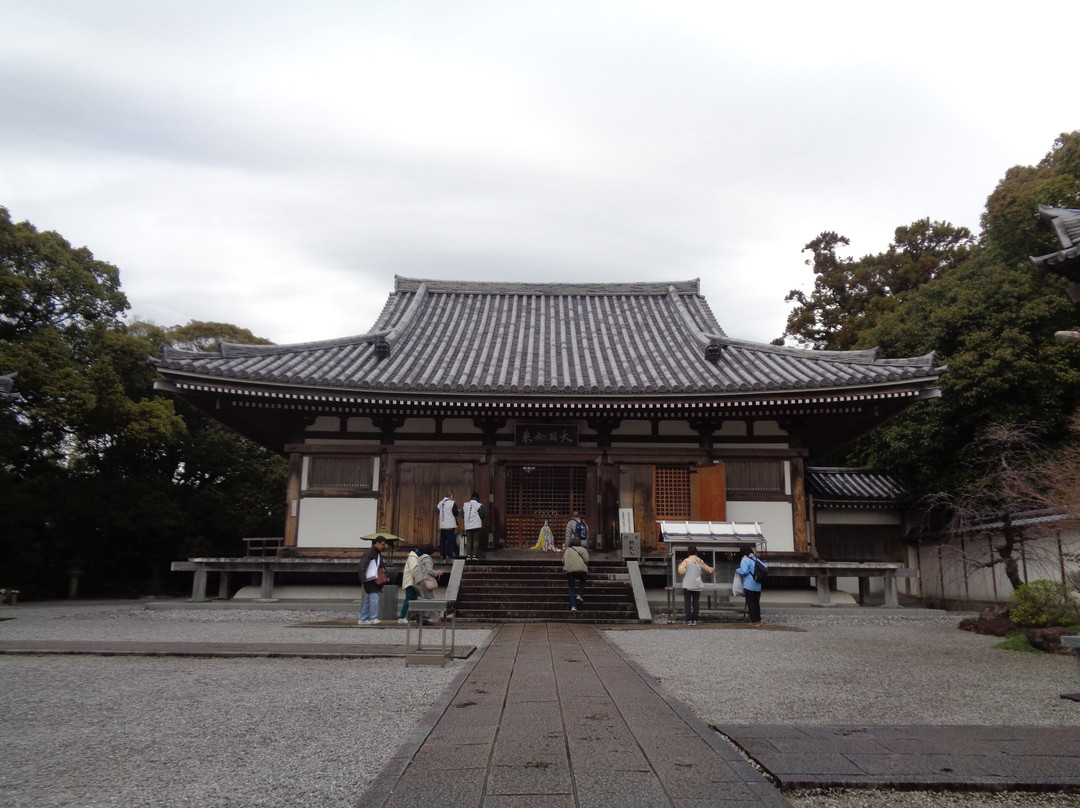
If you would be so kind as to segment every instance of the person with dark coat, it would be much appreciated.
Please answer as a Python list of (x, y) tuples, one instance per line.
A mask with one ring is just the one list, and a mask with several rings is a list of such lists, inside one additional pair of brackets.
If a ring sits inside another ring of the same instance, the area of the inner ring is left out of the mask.
[(365, 595), (358, 624), (378, 624), (378, 603), (383, 584), (377, 583), (379, 570), (384, 569), (382, 561), (382, 552), (386, 546), (386, 539), (376, 537), (361, 559), (361, 574)]

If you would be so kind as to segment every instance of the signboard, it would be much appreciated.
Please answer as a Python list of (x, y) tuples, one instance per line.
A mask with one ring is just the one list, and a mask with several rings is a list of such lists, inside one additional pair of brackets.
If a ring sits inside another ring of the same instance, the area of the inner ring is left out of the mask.
[(554, 426), (527, 424), (518, 424), (515, 429), (515, 440), (517, 446), (535, 446), (574, 447), (578, 446), (578, 435), (577, 426)]
[(630, 533), (634, 532), (634, 514), (632, 508), (619, 508), (619, 530), (620, 534)]

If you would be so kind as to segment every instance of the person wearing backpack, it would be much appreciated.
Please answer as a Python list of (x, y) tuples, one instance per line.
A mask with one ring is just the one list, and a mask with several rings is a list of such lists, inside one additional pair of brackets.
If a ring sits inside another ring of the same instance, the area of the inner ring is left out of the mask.
[(564, 540), (564, 545), (568, 547), (572, 539), (577, 539), (581, 547), (587, 547), (589, 533), (587, 524), (583, 516), (579, 515), (579, 511), (573, 511), (572, 518), (567, 522)]
[(563, 549), (563, 568), (568, 584), (570, 610), (574, 612), (578, 611), (578, 605), (585, 603), (583, 598), (588, 572), (589, 555), (586, 549), (580, 546), (580, 541), (575, 537), (567, 541)]
[(740, 550), (742, 557), (737, 572), (743, 581), (744, 594), (749, 614), (749, 626), (756, 627), (761, 625), (761, 619), (760, 600), (763, 582), (767, 574), (767, 565), (758, 558), (751, 547), (743, 546)]

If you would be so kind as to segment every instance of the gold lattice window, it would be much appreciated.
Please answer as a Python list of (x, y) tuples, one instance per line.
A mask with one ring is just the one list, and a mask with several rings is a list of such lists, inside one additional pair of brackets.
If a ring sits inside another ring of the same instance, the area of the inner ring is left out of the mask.
[(307, 489), (352, 489), (371, 490), (373, 485), (373, 459), (369, 457), (339, 456), (309, 456)]
[(654, 508), (657, 521), (685, 521), (691, 518), (690, 497), (689, 468), (676, 466), (656, 466), (654, 470)]
[(562, 540), (566, 524), (574, 510), (585, 513), (586, 468), (582, 467), (540, 466), (508, 466), (506, 480), (507, 547), (530, 546), (535, 543), (545, 519), (548, 523), (557, 542)]

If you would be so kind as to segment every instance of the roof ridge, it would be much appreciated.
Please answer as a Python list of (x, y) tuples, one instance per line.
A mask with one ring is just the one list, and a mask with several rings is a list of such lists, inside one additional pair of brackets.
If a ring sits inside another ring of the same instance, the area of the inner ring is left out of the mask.
[(387, 329), (364, 334), (318, 341), (284, 344), (259, 345), (218, 341), (216, 351), (185, 350), (164, 344), (161, 349), (162, 359), (206, 358), (213, 355), (222, 358), (239, 358), (309, 351), (375, 341), (385, 337), (390, 333)]
[(578, 296), (661, 296), (673, 293), (684, 295), (700, 295), (700, 279), (696, 278), (684, 281), (615, 283), (604, 282), (564, 283), (534, 283), (491, 281), (465, 281), (409, 278), (395, 274), (395, 292), (412, 292), (424, 285), (430, 294), (482, 294)]

